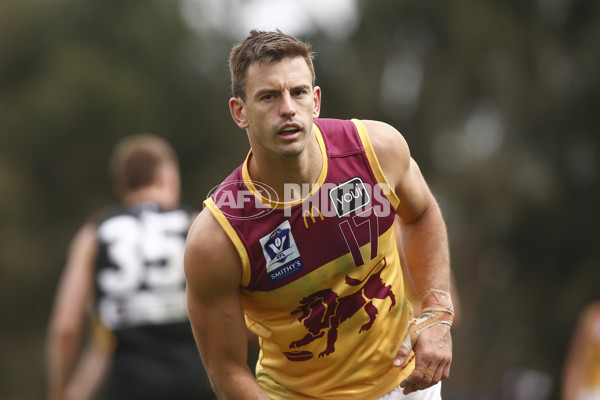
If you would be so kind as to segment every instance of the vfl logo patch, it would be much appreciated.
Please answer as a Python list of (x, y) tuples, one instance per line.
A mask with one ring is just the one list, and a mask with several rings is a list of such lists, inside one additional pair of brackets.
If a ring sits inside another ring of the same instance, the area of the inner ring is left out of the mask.
[(364, 183), (361, 178), (355, 177), (331, 189), (329, 195), (331, 202), (334, 206), (337, 216), (341, 218), (369, 204), (371, 200)]
[(273, 231), (269, 234), (261, 238), (260, 242), (266, 262), (266, 270), (271, 282), (277, 282), (295, 273), (304, 269), (304, 266), (291, 231), (290, 222), (286, 220)]

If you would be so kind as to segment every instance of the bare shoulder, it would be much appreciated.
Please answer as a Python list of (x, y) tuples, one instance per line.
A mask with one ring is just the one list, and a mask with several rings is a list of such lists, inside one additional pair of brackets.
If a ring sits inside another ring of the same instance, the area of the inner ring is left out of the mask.
[(212, 242), (216, 242), (223, 240), (227, 237), (225, 233), (211, 213), (208, 208), (204, 208), (201, 212), (196, 215), (189, 229), (186, 246), (186, 254), (193, 250), (194, 252), (199, 251), (205, 251), (212, 246)]
[(402, 134), (394, 127), (384, 122), (371, 120), (362, 120), (366, 129), (374, 151), (386, 177), (390, 183), (397, 182), (401, 177), (405, 170), (409, 168), (410, 160), (410, 153), (408, 145)]
[(192, 289), (196, 288), (207, 295), (226, 286), (239, 287), (242, 269), (241, 261), (235, 247), (226, 233), (209, 209), (205, 207), (193, 222), (188, 234), (184, 256), (184, 267), (188, 283)]
[(77, 232), (72, 240), (72, 244), (76, 246), (94, 246), (97, 242), (97, 231), (95, 223), (88, 222), (81, 227)]
[(98, 240), (96, 226), (94, 223), (88, 222), (79, 229), (71, 241), (69, 249), (69, 258), (67, 267), (78, 267), (83, 264), (84, 265), (91, 264), (94, 257), (96, 256), (98, 248)]
[(73, 331), (83, 324), (88, 302), (93, 295), (93, 288), (95, 260), (98, 250), (98, 245), (96, 227), (95, 223), (86, 223), (77, 232), (71, 240), (65, 267), (61, 276), (57, 290), (51, 324), (53, 330), (60, 330)]
[(587, 326), (591, 327), (597, 323), (600, 319), (600, 301), (594, 301), (585, 307), (581, 314), (581, 318)]
[(229, 263), (237, 261), (242, 265), (236, 250), (227, 234), (213, 215), (208, 208), (204, 208), (195, 219), (190, 228), (187, 239), (185, 253), (186, 261), (191, 261), (202, 264), (202, 268), (206, 270), (212, 269), (209, 264), (229, 262)]

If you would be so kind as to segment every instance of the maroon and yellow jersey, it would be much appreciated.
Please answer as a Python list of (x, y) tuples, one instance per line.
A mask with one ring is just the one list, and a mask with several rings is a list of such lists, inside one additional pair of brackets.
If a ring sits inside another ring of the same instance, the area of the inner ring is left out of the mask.
[(286, 186), (285, 191), (300, 190), (302, 201), (278, 200), (267, 187), (249, 178), (248, 161), (252, 155), (226, 179), (205, 203), (235, 245), (242, 261), (242, 303), (249, 329), (259, 337), (261, 350), (256, 370), (257, 380), (272, 399), (346, 399), (350, 398), (375, 399), (393, 390), (409, 375), (415, 365), (413, 359), (401, 368), (391, 366), (407, 330), (407, 324), (412, 315), (412, 308), (406, 299), (393, 226), (398, 199), (385, 180), (363, 124), (358, 120), (316, 119), (313, 127), (323, 158), (323, 167), (316, 184), (304, 187)]

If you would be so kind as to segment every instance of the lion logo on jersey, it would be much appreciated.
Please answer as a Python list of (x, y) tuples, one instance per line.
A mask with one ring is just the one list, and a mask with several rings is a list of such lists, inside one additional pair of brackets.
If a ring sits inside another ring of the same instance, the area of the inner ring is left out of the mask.
[[(389, 298), (391, 302), (389, 310), (393, 308), (396, 302), (395, 296), (391, 289), (391, 285), (384, 284), (381, 277), (381, 272), (386, 264), (385, 257), (376, 264), (368, 275), (362, 281), (346, 276), (345, 281), (347, 285), (359, 287), (354, 293), (341, 297), (331, 289), (325, 289), (314, 293), (300, 300), (301, 305), (292, 311), (291, 315), (299, 314), (298, 321), (302, 322), (309, 332), (302, 338), (290, 343), (290, 349), (299, 348), (327, 335), (327, 344), (325, 349), (320, 353), (319, 357), (327, 356), (335, 351), (335, 345), (340, 324), (353, 316), (359, 311), (364, 310), (369, 318), (367, 322), (360, 327), (358, 333), (368, 331), (375, 321), (378, 311), (372, 300)], [(313, 352), (305, 351), (283, 352), (290, 361), (305, 361), (313, 358)]]

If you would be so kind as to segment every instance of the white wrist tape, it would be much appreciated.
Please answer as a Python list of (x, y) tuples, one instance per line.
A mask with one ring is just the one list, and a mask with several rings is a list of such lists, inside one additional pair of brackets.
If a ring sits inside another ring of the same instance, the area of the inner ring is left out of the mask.
[(454, 313), (451, 309), (434, 307), (429, 307), (424, 309), (420, 317), (416, 318), (409, 322), (408, 329), (408, 333), (403, 342), (402, 345), (409, 349), (409, 351), (414, 347), (422, 331), (436, 325), (443, 324), (450, 326), (452, 326), (452, 320)]

